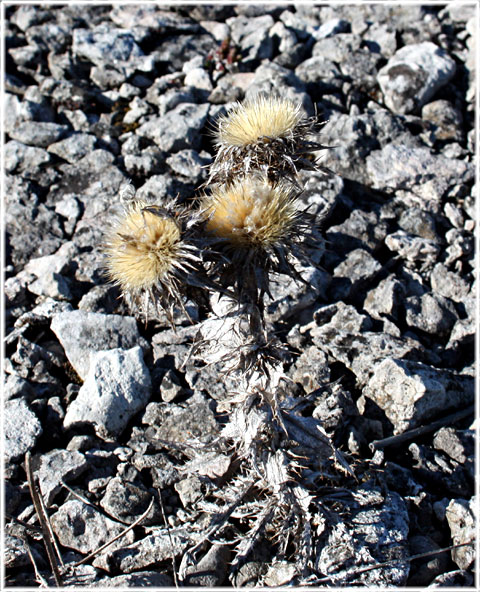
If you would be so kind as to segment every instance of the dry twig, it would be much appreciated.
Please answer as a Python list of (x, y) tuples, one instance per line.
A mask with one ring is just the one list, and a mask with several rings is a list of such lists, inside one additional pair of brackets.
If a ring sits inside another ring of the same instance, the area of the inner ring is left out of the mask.
[(35, 481), (35, 477), (31, 465), (31, 455), (28, 451), (25, 456), (25, 467), (30, 494), (42, 529), (43, 538), (47, 554), (52, 570), (56, 587), (62, 587), (63, 583), (54, 549), (56, 546), (53, 538), (53, 534), (50, 526), (48, 517), (38, 491)]

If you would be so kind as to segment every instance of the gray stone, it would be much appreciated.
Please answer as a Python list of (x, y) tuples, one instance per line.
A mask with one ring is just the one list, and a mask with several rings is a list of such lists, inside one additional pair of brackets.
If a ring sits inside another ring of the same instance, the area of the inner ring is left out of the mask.
[(122, 317), (118, 315), (106, 315), (98, 313), (90, 313), (78, 310), (77, 311), (65, 312), (57, 314), (52, 319), (51, 328), (61, 343), (70, 362), (81, 378), (85, 379), (89, 371), (90, 365), (89, 355), (102, 350), (120, 348), (127, 349), (139, 344), (144, 345), (138, 330), (136, 320), (132, 317)]
[(173, 179), (169, 175), (161, 174), (152, 176), (136, 191), (136, 198), (147, 201), (152, 200), (157, 203), (164, 198), (172, 197), (174, 193)]
[(134, 588), (142, 588), (147, 587), (154, 588), (170, 588), (174, 587), (174, 582), (168, 575), (160, 573), (156, 571), (139, 571), (139, 572), (111, 577), (105, 577), (93, 583), (89, 584), (90, 587), (97, 588), (120, 588), (124, 589), (133, 587)]
[(39, 437), (43, 432), (41, 424), (36, 415), (32, 412), (23, 399), (13, 399), (5, 402), (4, 407), (4, 449), (5, 461), (8, 463), (17, 461), (23, 459), (24, 455), (34, 447)]
[(180, 87), (183, 83), (184, 77), (183, 73), (176, 72), (159, 77), (155, 81), (148, 89), (145, 96), (146, 101), (153, 105), (157, 105), (159, 114), (163, 115), (168, 111), (172, 109), (181, 103), (194, 103), (193, 91)]
[(48, 152), (56, 155), (72, 164), (76, 164), (81, 159), (93, 151), (97, 143), (96, 137), (90, 134), (79, 132), (77, 132), (65, 139), (49, 145)]
[(440, 99), (426, 104), (422, 109), (422, 119), (433, 123), (438, 127), (435, 131), (435, 136), (437, 140), (446, 141), (461, 141), (463, 137), (462, 129), (463, 119), (461, 112), (456, 108), (449, 101)]
[(9, 140), (4, 146), (4, 164), (6, 172), (11, 173), (15, 172), (20, 173), (36, 169), (45, 165), (51, 161), (51, 156), (47, 151), (41, 148), (26, 145), (15, 140)]
[(445, 265), (441, 263), (437, 263), (433, 269), (430, 278), (431, 285), (434, 292), (439, 294), (456, 302), (463, 302), (470, 291), (470, 285), (466, 280), (456, 273), (449, 271)]
[(206, 177), (206, 166), (211, 162), (211, 158), (203, 151), (200, 155), (196, 150), (186, 149), (171, 155), (166, 158), (166, 162), (173, 172), (189, 179), (190, 182), (197, 184)]
[[(61, 545), (85, 554), (91, 553), (108, 541), (118, 535), (125, 530), (125, 526), (107, 517), (93, 508), (79, 500), (75, 499), (65, 502), (50, 518), (53, 530), (57, 536)], [(135, 536), (133, 531), (129, 531), (117, 541), (107, 548), (112, 552), (123, 545), (133, 542)]]
[(423, 263), (427, 266), (433, 265), (436, 261), (441, 251), (439, 244), (435, 241), (412, 235), (400, 230), (387, 236), (385, 240), (385, 245), (392, 251), (397, 253), (408, 262), (418, 262)]
[(32, 258), (27, 264), (24, 269), (27, 272), (39, 277), (47, 273), (55, 273), (62, 274), (68, 271), (73, 258), (76, 253), (76, 246), (71, 242), (65, 242), (55, 254)]
[(163, 401), (168, 403), (172, 401), (176, 398), (182, 395), (186, 392), (183, 386), (179, 384), (179, 380), (177, 376), (172, 370), (168, 370), (163, 377), (160, 384), (160, 394)]
[(73, 194), (67, 194), (63, 199), (55, 204), (55, 212), (64, 218), (63, 224), (66, 234), (70, 235), (73, 233), (76, 223), (81, 215), (81, 210), (80, 203)]
[(24, 398), (25, 400), (29, 400), (33, 398), (35, 393), (29, 381), (15, 374), (6, 374), (3, 385), (3, 400), (5, 402), (11, 399), (15, 399)]
[(200, 479), (197, 475), (191, 475), (181, 480), (174, 486), (180, 498), (182, 504), (185, 509), (191, 506), (202, 497), (202, 483)]
[(130, 175), (146, 177), (150, 180), (151, 176), (162, 171), (164, 169), (164, 165), (162, 153), (156, 149), (158, 152), (156, 153), (146, 148), (140, 155), (127, 154), (124, 158), (125, 169)]
[(144, 100), (138, 97), (134, 97), (130, 103), (127, 111), (122, 121), (126, 124), (131, 124), (136, 122), (146, 115), (150, 114), (153, 110), (151, 106)]
[(119, 570), (122, 574), (127, 574), (153, 566), (162, 561), (171, 561), (172, 555), (176, 556), (185, 551), (187, 547), (191, 542), (192, 534), (191, 530), (184, 528), (167, 530), (156, 528), (153, 533), (127, 546), (122, 538), (119, 543), (124, 545), (116, 550), (108, 548), (102, 554), (94, 559), (93, 564), (108, 571), (112, 569)]
[(458, 318), (454, 305), (451, 301), (441, 296), (435, 295), (431, 293), (426, 293), (421, 296), (410, 296), (405, 301), (406, 319), (407, 325), (433, 335), (442, 335), (450, 331)]
[(422, 106), (443, 86), (454, 76), (456, 69), (455, 62), (441, 49), (433, 43), (428, 42), (417, 44), (407, 45), (398, 50), (385, 66), (378, 72), (378, 81), (384, 96), (385, 103), (389, 109), (397, 113), (409, 113)]
[(355, 209), (345, 221), (339, 225), (331, 226), (326, 234), (326, 238), (330, 243), (335, 244), (336, 249), (340, 250), (350, 251), (356, 248), (366, 248), (374, 252), (383, 242), (387, 233), (388, 226), (384, 221), (380, 221), (378, 216), (374, 211), (366, 212), (361, 210)]
[(327, 361), (327, 357), (325, 353), (314, 346), (310, 346), (305, 349), (297, 359), (294, 365), (291, 374), (292, 380), (302, 385), (307, 394), (327, 384), (330, 378), (330, 370)]
[(267, 15), (250, 18), (245, 16), (240, 16), (229, 18), (226, 22), (230, 28), (232, 41), (242, 49), (242, 63), (246, 64), (266, 59), (271, 59), (273, 51), (273, 43), (269, 33), (274, 24), (273, 16)]
[(49, 50), (56, 53), (62, 53), (71, 42), (71, 34), (69, 29), (52, 21), (32, 26), (26, 30), (26, 38), (29, 44), (34, 45), (38, 45), (42, 50), (47, 51)]
[(324, 385), (319, 391), (314, 399), (315, 407), (311, 417), (319, 420), (326, 431), (330, 433), (337, 433), (337, 430), (341, 430), (350, 423), (352, 418), (358, 417), (359, 413), (352, 398), (350, 393), (343, 388), (340, 384), (333, 384), (328, 386)]
[(452, 560), (457, 564), (460, 569), (466, 570), (470, 568), (475, 560), (475, 554), (476, 522), (478, 518), (478, 509), (475, 496), (468, 500), (462, 499), (452, 499), (446, 509), (446, 517), (450, 528), (452, 540), (454, 545), (471, 542), (472, 545), (456, 548), (451, 551)]
[(473, 344), (474, 342), (477, 329), (477, 324), (475, 318), (468, 317), (470, 318), (457, 320), (452, 329), (446, 348), (447, 350), (456, 349), (464, 346)]
[(422, 198), (439, 201), (450, 188), (459, 183), (467, 182), (472, 179), (473, 170), (470, 164), (459, 160), (451, 160), (441, 156), (435, 155), (427, 148), (417, 148), (393, 143), (385, 146), (382, 150), (373, 152), (367, 156), (366, 167), (368, 176), (373, 187), (384, 190), (389, 189), (394, 190), (405, 189), (410, 191)]
[[(28, 552), (27, 543), (23, 538), (5, 533), (4, 537), (3, 546), (4, 567), (7, 569), (16, 568), (25, 568), (31, 566), (31, 561)], [(34, 556), (38, 554), (35, 552)], [(38, 560), (38, 557), (34, 558)]]
[(40, 278), (31, 283), (28, 287), (29, 291), (38, 296), (46, 296), (49, 298), (54, 298), (57, 300), (72, 300), (72, 294), (70, 290), (70, 283), (68, 279), (57, 273), (48, 272)]
[(323, 39), (342, 33), (348, 32), (350, 26), (349, 22), (343, 19), (339, 18), (334, 18), (328, 20), (322, 24), (319, 28), (314, 30), (313, 37), (317, 40)]
[(259, 93), (274, 94), (281, 96), (301, 105), (307, 115), (313, 115), (314, 111), (312, 102), (309, 96), (305, 91), (305, 84), (290, 70), (272, 62), (265, 61), (255, 71), (255, 76), (246, 90), (246, 98), (253, 97)]
[(423, 422), (443, 413), (473, 403), (474, 389), (473, 381), (469, 378), (446, 370), (442, 370), (417, 362), (388, 357), (373, 367), (373, 374), (363, 390), (363, 395), (371, 400), (384, 411), (386, 416), (393, 425), (395, 435), (418, 426)]
[(169, 10), (165, 6), (159, 5), (130, 5), (117, 5), (110, 11), (110, 18), (115, 24), (128, 30), (139, 28), (145, 28), (158, 33), (163, 34), (174, 32), (196, 32), (199, 28), (198, 24), (190, 18)]
[(38, 476), (40, 489), (47, 507), (50, 507), (55, 497), (62, 489), (62, 481), (68, 483), (68, 481), (76, 478), (86, 471), (88, 464), (84, 454), (76, 451), (58, 450), (53, 450), (41, 456), (39, 468), (36, 472)]
[[(331, 585), (356, 585), (389, 587), (406, 585), (409, 570), (407, 534), (408, 536), (408, 513), (405, 503), (400, 495), (394, 492), (387, 493), (385, 497), (375, 490), (364, 487), (352, 490), (349, 497), (342, 501), (344, 516), (348, 515), (348, 519), (342, 518), (328, 531), (326, 542), (317, 555), (315, 568), (321, 573), (330, 577)], [(373, 571), (360, 572), (363, 566), (387, 561), (386, 565)], [(405, 559), (404, 563), (389, 564), (387, 563), (394, 548), (396, 559)]]
[(73, 38), (72, 51), (75, 56), (86, 59), (98, 66), (104, 66), (104, 64), (109, 64), (113, 65), (117, 63), (125, 62), (138, 57), (143, 56), (143, 52), (135, 42), (131, 32), (120, 29), (112, 28), (105, 24), (100, 24), (93, 30), (77, 28), (73, 30)]
[(364, 41), (372, 52), (376, 52), (381, 53), (382, 57), (389, 58), (394, 54), (397, 48), (396, 31), (392, 25), (388, 23), (383, 23), (373, 22), (363, 36)]
[(286, 9), (281, 12), (280, 21), (284, 23), (286, 27), (290, 28), (294, 31), (298, 38), (304, 40), (312, 36), (316, 30), (320, 27), (319, 14), (305, 14), (300, 11), (293, 12)]
[(229, 564), (231, 557), (231, 552), (228, 545), (213, 544), (209, 550), (196, 565), (189, 568), (183, 585), (190, 586), (213, 588), (220, 586), (225, 582), (229, 569)]
[(19, 28), (23, 32), (27, 31), (30, 27), (41, 23), (48, 19), (50, 14), (48, 10), (39, 8), (37, 6), (27, 5), (21, 5), (16, 7), (16, 9), (9, 20)]
[(354, 306), (345, 304), (342, 301), (334, 304), (323, 306), (317, 309), (314, 313), (314, 321), (315, 325), (321, 327), (326, 330), (332, 329), (336, 329), (354, 334), (370, 330), (372, 323), (368, 316), (358, 312)]
[(151, 395), (151, 381), (149, 372), (144, 362), (141, 348), (137, 346), (129, 350), (115, 349), (91, 354), (89, 371), (76, 399), (68, 407), (64, 422), (65, 429), (80, 423), (88, 423), (93, 425), (98, 436), (107, 439), (118, 436), (125, 428), (132, 417), (146, 405)]
[(368, 331), (357, 333), (342, 329), (334, 323), (328, 323), (322, 326), (312, 327), (311, 332), (312, 340), (315, 345), (326, 352), (334, 359), (342, 363), (355, 374), (358, 383), (361, 387), (367, 383), (375, 369), (375, 364), (391, 356), (395, 358), (412, 357), (417, 360), (420, 355), (419, 343), (407, 337), (399, 338), (387, 333)]
[(28, 285), (28, 290), (34, 294), (44, 296), (58, 300), (71, 300), (70, 281), (64, 274), (68, 272), (74, 256), (76, 253), (76, 247), (71, 241), (63, 244), (55, 254), (31, 259), (25, 267), (25, 270), (38, 278)]
[(457, 205), (447, 202), (444, 207), (444, 212), (446, 216), (449, 220), (452, 225), (453, 226), (458, 229), (463, 229), (465, 220), (463, 214), (461, 210)]
[(20, 123), (13, 129), (9, 133), (10, 137), (26, 145), (44, 148), (61, 139), (69, 130), (68, 126), (58, 124), (50, 122), (29, 121), (25, 121)]
[[(110, 515), (114, 516), (123, 522), (131, 523), (138, 519), (147, 510), (152, 498), (152, 493), (142, 486), (126, 481), (119, 477), (115, 477), (109, 480), (103, 497), (100, 502), (101, 507)], [(155, 513), (155, 505), (150, 512), (145, 518), (144, 524), (150, 524)], [(159, 514), (159, 510), (157, 506), (157, 513)], [(155, 518), (161, 517), (159, 515)]]
[(163, 151), (170, 152), (177, 152), (184, 149), (197, 149), (200, 145), (201, 140), (200, 131), (205, 124), (209, 108), (207, 104), (198, 105), (190, 103), (182, 103), (161, 117), (153, 118), (139, 127), (136, 131), (138, 135), (146, 137), (153, 140)]
[(431, 213), (414, 206), (406, 208), (402, 213), (398, 221), (399, 227), (407, 233), (412, 234), (430, 240), (436, 241), (438, 237), (435, 226), (435, 221)]
[(270, 36), (273, 40), (275, 45), (278, 46), (278, 50), (280, 54), (285, 53), (291, 53), (298, 41), (297, 37), (293, 31), (285, 26), (281, 21), (278, 21), (270, 28), (269, 33)]
[(341, 88), (342, 84), (341, 75), (340, 71), (334, 63), (334, 62), (327, 58), (322, 56), (315, 56), (304, 61), (295, 69), (295, 73), (298, 78), (308, 85), (307, 86), (315, 95), (333, 92)]
[(361, 249), (355, 249), (348, 254), (346, 259), (335, 268), (333, 274), (335, 278), (344, 278), (350, 282), (350, 291), (359, 288), (366, 282), (374, 278), (380, 271), (382, 266), (368, 251)]
[(189, 71), (185, 76), (184, 83), (187, 88), (191, 87), (197, 91), (203, 91), (207, 97), (213, 89), (213, 85), (210, 76), (206, 70), (200, 66)]
[(321, 143), (333, 147), (326, 151), (321, 161), (323, 165), (332, 169), (335, 173), (352, 180), (365, 184), (369, 183), (369, 176), (366, 166), (366, 157), (373, 151), (377, 151), (379, 146), (386, 145), (396, 141), (400, 137), (405, 138), (405, 128), (400, 121), (387, 111), (382, 109), (374, 113), (366, 113), (356, 116), (351, 116), (340, 113), (333, 113), (322, 130)]
[(159, 439), (181, 443), (193, 438), (205, 441), (213, 439), (218, 433), (218, 425), (208, 400), (201, 392), (196, 392), (186, 403), (180, 404), (151, 403), (147, 406), (142, 418), (142, 423), (150, 425)]
[(347, 57), (359, 49), (362, 41), (361, 36), (350, 33), (340, 33), (333, 36), (323, 39), (317, 41), (312, 49), (312, 56), (322, 56), (338, 64), (340, 64), (349, 58)]
[(341, 72), (347, 80), (351, 80), (354, 86), (363, 90), (364, 92), (371, 91), (377, 87), (377, 80), (378, 66), (382, 58), (381, 54), (371, 51), (365, 47), (361, 47), (360, 49), (348, 55), (345, 60), (339, 64)]
[(403, 301), (405, 294), (405, 286), (392, 274), (380, 282), (377, 287), (370, 290), (367, 294), (365, 298), (363, 307), (372, 317), (379, 320), (386, 316), (396, 319), (398, 315), (398, 307)]
[(451, 458), (461, 464), (471, 463), (473, 466), (475, 442), (475, 434), (474, 430), (456, 430), (450, 427), (443, 427), (434, 435), (433, 444), (435, 449), (443, 451)]
[[(314, 266), (300, 265), (296, 264), (296, 269), (303, 281), (284, 275), (275, 280), (271, 281), (270, 287), (271, 289), (272, 301), (268, 303), (266, 314), (269, 320), (273, 322), (277, 321), (281, 319), (285, 320), (299, 314), (314, 303), (318, 297), (326, 299), (325, 290), (329, 283), (330, 278), (326, 272)], [(321, 253), (323, 245), (323, 243), (317, 244)]]
[(41, 58), (41, 48), (37, 45), (28, 45), (16, 48), (11, 48), (7, 51), (17, 66), (22, 67), (30, 68), (37, 64)]
[(471, 572), (464, 570), (457, 570), (444, 573), (436, 577), (427, 588), (444, 588), (457, 589), (473, 587), (474, 585), (474, 578)]

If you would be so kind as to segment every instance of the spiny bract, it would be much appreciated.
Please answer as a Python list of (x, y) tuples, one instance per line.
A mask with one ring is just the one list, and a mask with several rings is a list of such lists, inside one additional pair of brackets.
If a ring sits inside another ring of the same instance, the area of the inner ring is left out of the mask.
[(300, 105), (294, 103), (290, 100), (269, 96), (260, 95), (241, 103), (236, 103), (230, 111), (219, 119), (216, 135), (217, 143), (222, 145), (241, 146), (254, 143), (261, 138), (283, 138), (292, 134), (302, 118), (302, 113)]
[(208, 233), (234, 246), (267, 248), (279, 242), (288, 237), (297, 218), (296, 200), (292, 197), (292, 189), (284, 184), (271, 185), (265, 177), (256, 176), (246, 176), (229, 185), (215, 187), (209, 196), (204, 197), (203, 203), (207, 219), (206, 228)]

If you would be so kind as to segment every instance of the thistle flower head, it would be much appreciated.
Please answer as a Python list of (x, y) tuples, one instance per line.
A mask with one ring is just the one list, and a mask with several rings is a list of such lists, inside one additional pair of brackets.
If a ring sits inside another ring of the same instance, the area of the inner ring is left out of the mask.
[(312, 139), (317, 126), (317, 118), (304, 118), (301, 106), (288, 99), (260, 94), (241, 103), (235, 103), (227, 113), (219, 118), (214, 136), (218, 151), (215, 159), (210, 168), (210, 177), (207, 184), (214, 183), (224, 184), (232, 182), (238, 175), (255, 171), (261, 171), (273, 182), (285, 177), (295, 184), (298, 170), (305, 168), (313, 169), (320, 168), (312, 159), (312, 152), (322, 149), (322, 145)]
[(252, 144), (263, 138), (284, 138), (292, 135), (302, 119), (301, 106), (287, 99), (271, 96), (260, 95), (252, 99), (247, 100), (243, 103), (236, 103), (230, 111), (219, 119), (216, 136), (218, 145), (243, 146)]
[(204, 198), (204, 205), (207, 218), (206, 229), (209, 234), (235, 247), (258, 248), (268, 249), (287, 238), (291, 232), (298, 215), (295, 199), (292, 194), (292, 189), (283, 184), (271, 185), (266, 178), (257, 176), (246, 176), (229, 185), (215, 187), (210, 195)]
[(193, 267), (192, 263), (196, 258), (195, 249), (182, 239), (182, 221), (183, 213), (176, 217), (166, 209), (139, 201), (130, 201), (126, 206), (124, 212), (107, 234), (105, 251), (107, 256), (106, 269), (110, 280), (119, 286), (122, 292), (133, 303), (138, 304), (143, 296), (145, 312), (148, 316), (148, 302), (157, 303), (166, 310), (169, 317), (174, 304), (182, 305), (181, 284)]
[(238, 302), (245, 304), (251, 304), (263, 311), (263, 295), (269, 292), (270, 273), (282, 273), (298, 277), (291, 260), (303, 256), (302, 242), (307, 234), (311, 233), (312, 227), (309, 215), (299, 209), (295, 188), (285, 182), (271, 183), (264, 175), (247, 175), (228, 185), (214, 186), (210, 194), (203, 197), (202, 203), (205, 220), (205, 230), (213, 246), (221, 256), (216, 259), (211, 267), (211, 274), (223, 288), (233, 287), (234, 295)]

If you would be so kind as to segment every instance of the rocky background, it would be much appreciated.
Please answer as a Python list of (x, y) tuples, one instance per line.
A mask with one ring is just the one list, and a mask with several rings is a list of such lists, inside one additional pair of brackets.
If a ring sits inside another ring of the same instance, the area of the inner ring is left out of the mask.
[[(36, 586), (53, 578), (27, 483), (24, 459), (27, 451), (66, 567), (61, 568), (63, 583), (79, 586), (173, 586), (175, 574), (172, 564), (197, 542), (227, 494), (228, 467), (193, 467), (200, 446), (216, 440), (228, 421), (235, 381), (219, 376), (220, 368), (188, 355), (198, 329), (180, 315), (176, 332), (162, 318), (145, 324), (134, 319), (102, 272), (102, 238), (119, 206), (121, 186), (130, 178), (139, 195), (159, 203), (166, 197), (193, 198), (214, 153), (209, 129), (227, 104), (263, 90), (292, 98), (323, 119), (321, 163), (336, 174), (302, 173), (304, 203), (318, 214), (326, 246), (318, 248), (317, 266), (300, 270), (310, 287), (281, 277), (267, 309), (271, 325), (291, 353), (285, 366), (290, 396), (309, 401), (306, 413), (317, 420), (351, 465), (356, 477), (323, 475), (314, 492), (333, 517), (319, 539), (309, 577), (298, 573), (292, 551), (271, 537), (232, 570), (232, 535), (225, 531), (203, 550), (188, 582), (200, 586), (272, 586), (298, 582), (400, 586), (473, 586), (474, 549), (468, 545), (408, 562), (410, 557), (474, 540), (474, 389), (475, 277), (474, 93), (475, 15), (471, 6), (202, 6), (103, 6), (73, 4), (68, 6), (6, 6), (4, 128), (6, 258), (5, 277), (5, 585)], [(241, 539), (261, 510), (252, 499), (249, 516), (235, 516), (229, 527)], [(87, 556), (143, 516), (143, 520), (102, 552)], [(200, 324), (205, 313), (191, 306), (190, 314)], [(362, 565), (392, 562), (361, 574)], [(312, 515), (312, 529), (321, 530), (321, 517)]]

